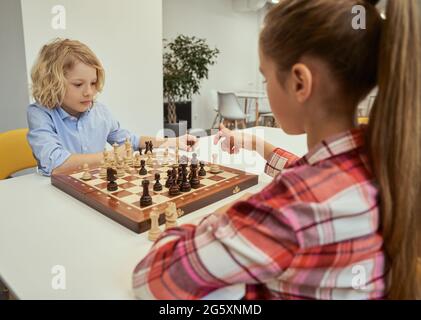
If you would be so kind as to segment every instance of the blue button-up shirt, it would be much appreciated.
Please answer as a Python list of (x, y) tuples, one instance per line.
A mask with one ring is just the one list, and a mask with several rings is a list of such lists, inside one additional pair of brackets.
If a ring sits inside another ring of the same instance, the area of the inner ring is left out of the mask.
[(71, 154), (86, 154), (102, 152), (105, 148), (107, 142), (111, 144), (123, 144), (128, 136), (132, 144), (133, 149), (137, 149), (139, 144), (139, 138), (128, 131), (121, 128), (119, 122), (114, 119), (106, 106), (97, 102), (90, 109), (82, 114), (77, 118), (69, 114), (60, 107), (49, 109), (38, 104), (30, 104), (27, 111), (27, 116), (29, 131), (27, 138), (38, 164), (39, 171), (43, 174), (49, 176), (54, 169), (64, 163)]

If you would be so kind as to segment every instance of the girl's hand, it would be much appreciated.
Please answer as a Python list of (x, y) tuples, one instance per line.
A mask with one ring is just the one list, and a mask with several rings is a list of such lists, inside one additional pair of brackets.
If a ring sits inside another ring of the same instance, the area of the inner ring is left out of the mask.
[(194, 150), (196, 149), (198, 144), (197, 145), (198, 140), (196, 137), (189, 134), (186, 134), (180, 137), (168, 138), (166, 142), (165, 142), (160, 146), (163, 147), (175, 148), (178, 146), (180, 150), (184, 150), (189, 152)]
[(251, 146), (252, 140), (251, 136), (242, 132), (236, 131), (232, 131), (227, 128), (222, 124), (220, 124), (219, 131), (214, 138), (214, 144), (216, 145), (221, 139), (221, 146), (222, 150), (231, 154), (235, 154), (239, 153), (240, 149), (244, 148), (249, 145)]

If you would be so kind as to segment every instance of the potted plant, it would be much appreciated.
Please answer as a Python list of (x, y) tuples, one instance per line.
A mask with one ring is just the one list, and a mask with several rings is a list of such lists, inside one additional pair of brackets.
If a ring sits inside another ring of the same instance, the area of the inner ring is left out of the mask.
[(208, 78), (209, 66), (214, 65), (217, 57), (220, 51), (217, 48), (211, 49), (204, 39), (182, 35), (179, 36), (169, 43), (165, 38), (164, 40), (163, 69), (163, 90), (164, 98), (167, 103), (167, 123), (165, 123), (165, 128), (173, 130), (179, 136), (179, 126), (177, 123), (177, 104), (182, 108), (182, 104), (191, 99), (192, 95), (199, 93), (201, 80)]

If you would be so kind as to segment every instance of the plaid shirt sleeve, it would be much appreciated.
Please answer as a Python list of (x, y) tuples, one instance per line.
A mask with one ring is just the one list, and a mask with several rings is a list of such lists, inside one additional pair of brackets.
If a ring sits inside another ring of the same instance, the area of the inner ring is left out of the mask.
[(273, 152), (269, 160), (266, 164), (265, 169), (265, 173), (270, 176), (274, 177), (285, 169), (289, 167), (299, 160), (300, 158), (293, 154), (280, 148), (276, 148)]
[[(269, 185), (264, 192), (253, 196), (246, 201), (237, 202), (224, 214), (215, 213), (202, 220), (198, 226), (186, 225), (168, 230), (155, 242), (150, 252), (135, 268), (133, 276), (133, 285), (136, 296), (142, 299), (199, 299), (220, 288), (240, 283), (253, 284), (261, 283), (266, 280), (276, 278), (289, 266), (298, 247), (295, 234), (286, 218), (275, 208), (270, 205), (271, 198), (269, 194), (283, 192), (288, 193), (286, 188), (279, 191), (279, 185)], [(290, 195), (285, 194), (285, 200)]]

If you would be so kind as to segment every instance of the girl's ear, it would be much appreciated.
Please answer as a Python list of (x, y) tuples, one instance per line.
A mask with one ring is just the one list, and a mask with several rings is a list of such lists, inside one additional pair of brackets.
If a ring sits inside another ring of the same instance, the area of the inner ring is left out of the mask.
[(306, 65), (301, 63), (297, 63), (292, 67), (291, 72), (292, 78), (291, 76), (293, 94), (295, 95), (297, 102), (302, 103), (306, 102), (310, 96), (312, 92), (313, 76), (310, 70)]

